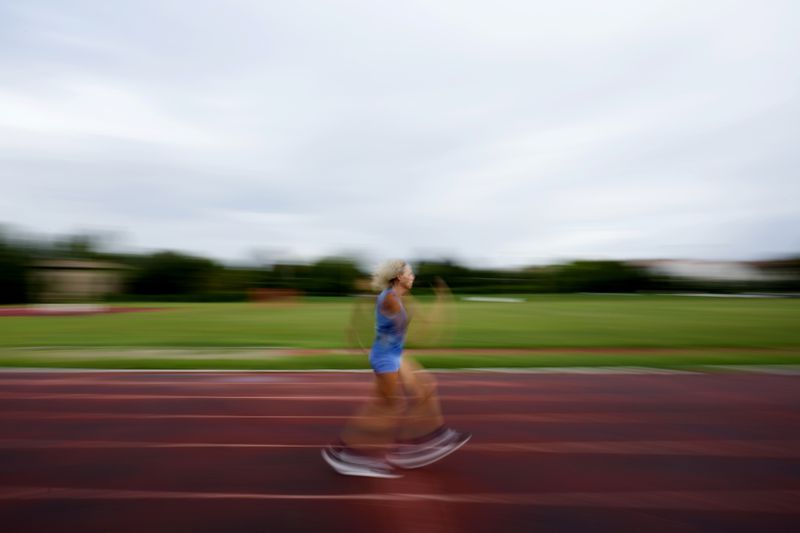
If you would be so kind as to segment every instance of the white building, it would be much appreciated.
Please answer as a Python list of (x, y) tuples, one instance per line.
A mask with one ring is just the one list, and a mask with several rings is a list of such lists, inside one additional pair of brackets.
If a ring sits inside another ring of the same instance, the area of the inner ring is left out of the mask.
[(773, 281), (780, 280), (781, 276), (766, 272), (747, 262), (720, 261), (680, 260), (669, 260), (632, 261), (629, 264), (647, 269), (653, 274), (670, 277), (711, 281), (747, 282), (762, 281)]
[(75, 260), (43, 260), (33, 263), (34, 275), (38, 301), (51, 303), (96, 301), (107, 295), (120, 291), (122, 287), (123, 273), (128, 267), (113, 263), (95, 261)]

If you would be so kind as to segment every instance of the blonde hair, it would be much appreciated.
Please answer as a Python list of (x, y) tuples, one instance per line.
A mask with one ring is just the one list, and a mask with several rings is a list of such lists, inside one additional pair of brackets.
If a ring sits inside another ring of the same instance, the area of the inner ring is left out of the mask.
[(379, 265), (373, 274), (371, 283), (373, 290), (379, 292), (390, 287), (392, 283), (403, 271), (407, 264), (404, 260), (396, 259), (386, 261)]

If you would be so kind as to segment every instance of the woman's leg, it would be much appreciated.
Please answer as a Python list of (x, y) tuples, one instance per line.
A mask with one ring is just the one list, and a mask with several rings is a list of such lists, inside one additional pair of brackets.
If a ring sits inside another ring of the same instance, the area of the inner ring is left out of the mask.
[(404, 441), (412, 440), (430, 434), (443, 426), (443, 422), (435, 378), (420, 365), (408, 356), (404, 354), (399, 373), (399, 377), (407, 398), (407, 408), (404, 416), (402, 417), (397, 437)]
[(402, 412), (403, 406), (402, 389), (400, 379), (400, 371), (396, 372), (375, 373), (375, 387), (373, 395), (368, 402), (347, 424), (341, 434), (341, 439), (346, 446), (361, 451), (367, 451), (368, 447), (381, 446), (386, 446), (394, 442), (399, 416)]
[(469, 440), (471, 435), (444, 426), (434, 377), (411, 359), (405, 359), (400, 370), (400, 378), (409, 398), (408, 407), (398, 432), (399, 445), (386, 456), (386, 461), (395, 468), (412, 469), (424, 467), (440, 460), (457, 450)]

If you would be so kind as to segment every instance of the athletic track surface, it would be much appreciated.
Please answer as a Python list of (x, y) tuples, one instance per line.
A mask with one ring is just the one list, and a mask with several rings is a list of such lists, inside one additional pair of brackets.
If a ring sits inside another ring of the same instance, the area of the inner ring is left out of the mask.
[(800, 530), (800, 376), (734, 373), (592, 374), (570, 373), (437, 373), (443, 408), (451, 426), (474, 432), (473, 440), (450, 458), (396, 480), (339, 477), (320, 459), (319, 448), (330, 440), (368, 393), (372, 377), (365, 373), (178, 372), (44, 372), (0, 371), (0, 528), (4, 532), (280, 532), (284, 531), (355, 532), (638, 532), (794, 532)]

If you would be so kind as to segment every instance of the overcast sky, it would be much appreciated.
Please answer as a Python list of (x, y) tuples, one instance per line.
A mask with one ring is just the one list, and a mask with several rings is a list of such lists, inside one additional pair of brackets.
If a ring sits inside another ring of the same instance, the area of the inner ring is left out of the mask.
[(582, 258), (654, 258), (753, 259), (800, 253), (800, 1), (511, 1), (429, 0), (155, 1), (3, 0), (0, 7), (0, 222), (43, 235), (98, 231), (114, 235), (113, 247), (130, 250), (177, 249), (231, 261), (317, 258), (328, 254), (359, 253), (368, 261), (397, 256), (410, 258), (448, 256), (474, 265), (515, 266)]

